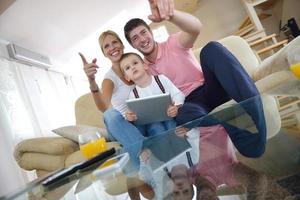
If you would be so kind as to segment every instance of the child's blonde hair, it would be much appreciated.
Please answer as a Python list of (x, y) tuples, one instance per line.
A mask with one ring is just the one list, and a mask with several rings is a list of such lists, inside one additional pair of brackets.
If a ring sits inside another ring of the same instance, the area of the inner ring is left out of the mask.
[[(119, 62), (121, 63), (122, 61), (123, 60), (128, 57), (132, 55), (134, 55), (138, 57), (142, 62), (144, 62), (142, 58), (139, 54), (132, 52), (127, 52), (129, 53), (124, 53), (121, 57)], [(125, 71), (124, 70), (121, 66), (120, 64), (120, 68), (123, 74), (125, 75)]]

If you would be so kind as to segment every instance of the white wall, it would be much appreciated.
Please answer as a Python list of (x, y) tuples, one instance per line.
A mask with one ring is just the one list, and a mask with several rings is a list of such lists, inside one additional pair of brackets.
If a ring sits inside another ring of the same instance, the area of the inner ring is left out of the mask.
[[(198, 7), (195, 12), (191, 13), (195, 16), (200, 19), (203, 24), (203, 29), (195, 44), (194, 48), (196, 48), (205, 45), (209, 41), (213, 40), (217, 40), (232, 34), (236, 31), (238, 27), (246, 17), (246, 13), (240, 1), (241, 0), (199, 0)], [(178, 28), (167, 22), (156, 24), (153, 23), (149, 26), (156, 27), (162, 25), (166, 25), (169, 33), (173, 33), (179, 30)]]
[(277, 34), (281, 33), (280, 34), (279, 40), (287, 39), (286, 38), (286, 37), (283, 33), (279, 32), (280, 20), (281, 22), (281, 27), (287, 24), (288, 19), (293, 18), (295, 18), (296, 21), (299, 28), (300, 28), (300, 10), (299, 12), (300, 5), (300, 1), (298, 0), (277, 0), (275, 4), (269, 12), (273, 15), (261, 21), (263, 26), (265, 29), (267, 35), (274, 33)]
[(204, 26), (201, 34), (196, 42), (196, 46), (202, 46), (211, 40), (217, 40), (232, 34), (236, 31), (238, 27), (245, 18), (246, 17), (246, 13), (240, 1), (241, 0), (225, 0), (227, 1), (219, 0), (200, 0), (198, 10), (193, 14), (201, 20)]
[(8, 58), (9, 57), (8, 54), (6, 47), (7, 44), (9, 44), (9, 42), (4, 40), (0, 39), (0, 57), (3, 57)]
[(300, 29), (300, 1), (298, 0), (283, 0), (282, 20), (284, 24), (287, 23), (287, 20), (293, 17), (295, 18), (298, 26)]
[[(197, 48), (205, 45), (209, 41), (213, 40), (217, 40), (232, 34), (237, 30), (239, 26), (242, 22), (247, 16), (246, 12), (240, 0), (199, 0), (198, 7), (192, 14), (198, 18), (203, 24), (203, 29), (196, 42), (194, 48)], [(262, 24), (267, 34), (279, 33), (279, 25), (281, 19), (282, 21), (282, 25), (286, 24), (288, 19), (294, 17), (300, 29), (300, 0), (278, 0), (270, 12), (272, 16), (262, 20)], [(173, 33), (178, 31), (179, 29), (175, 26), (167, 22), (161, 23), (154, 23), (150, 24), (150, 27), (154, 28), (162, 25), (166, 26), (169, 33)], [(285, 39), (282, 35), (281, 39)]]

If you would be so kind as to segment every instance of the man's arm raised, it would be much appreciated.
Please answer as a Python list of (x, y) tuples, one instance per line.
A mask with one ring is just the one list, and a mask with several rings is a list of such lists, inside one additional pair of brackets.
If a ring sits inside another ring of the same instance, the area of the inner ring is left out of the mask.
[(190, 14), (183, 12), (175, 10), (174, 11), (174, 15), (171, 17), (169, 21), (175, 25), (182, 30), (182, 31), (179, 37), (179, 41), (183, 47), (192, 47), (198, 36), (202, 28), (202, 24), (199, 19), (195, 17)]
[(151, 11), (151, 15), (148, 16), (149, 19), (154, 22), (160, 22), (163, 20), (168, 20), (173, 16), (174, 12), (174, 4), (173, 0), (148, 0), (150, 7)]
[(174, 9), (174, 1), (172, 0), (148, 0), (150, 7), (151, 11), (151, 15), (148, 18), (154, 22), (160, 22), (164, 20), (168, 20), (182, 30), (182, 32), (179, 38), (180, 43), (185, 47), (191, 47), (194, 43), (196, 39), (199, 34), (202, 27), (202, 24), (199, 19), (187, 13), (175, 10)]

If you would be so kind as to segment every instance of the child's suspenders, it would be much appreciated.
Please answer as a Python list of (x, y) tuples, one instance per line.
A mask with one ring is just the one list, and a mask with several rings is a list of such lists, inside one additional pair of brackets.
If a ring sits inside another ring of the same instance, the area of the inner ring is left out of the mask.
[[(160, 89), (161, 89), (162, 93), (165, 93), (165, 89), (162, 84), (157, 74), (156, 76), (155, 74), (154, 78)], [(139, 98), (139, 97), (136, 87), (134, 87), (133, 91), (135, 98)]]

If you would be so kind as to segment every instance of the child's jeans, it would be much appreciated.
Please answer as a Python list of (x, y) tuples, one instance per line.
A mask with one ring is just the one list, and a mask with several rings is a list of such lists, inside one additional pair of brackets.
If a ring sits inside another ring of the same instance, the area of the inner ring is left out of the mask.
[(173, 120), (166, 120), (168, 121), (157, 122), (149, 124), (141, 125), (135, 125), (139, 130), (143, 136), (147, 137), (151, 137), (166, 132), (166, 131), (171, 129), (175, 129), (176, 125), (176, 122)]
[[(153, 124), (151, 124), (149, 128), (148, 135), (143, 133), (147, 133), (140, 130), (145, 130), (146, 129), (141, 129), (129, 122), (124, 118), (120, 112), (114, 109), (110, 108), (104, 112), (104, 122), (109, 133), (111, 138), (116, 140), (121, 143), (125, 151), (129, 153), (133, 165), (135, 169), (139, 169), (139, 165), (140, 163), (139, 158), (139, 154), (142, 150), (143, 142), (147, 137), (152, 136), (163, 133), (167, 130), (171, 128), (175, 128), (175, 122), (172, 120), (167, 121)], [(165, 127), (168, 129), (161, 130)]]

